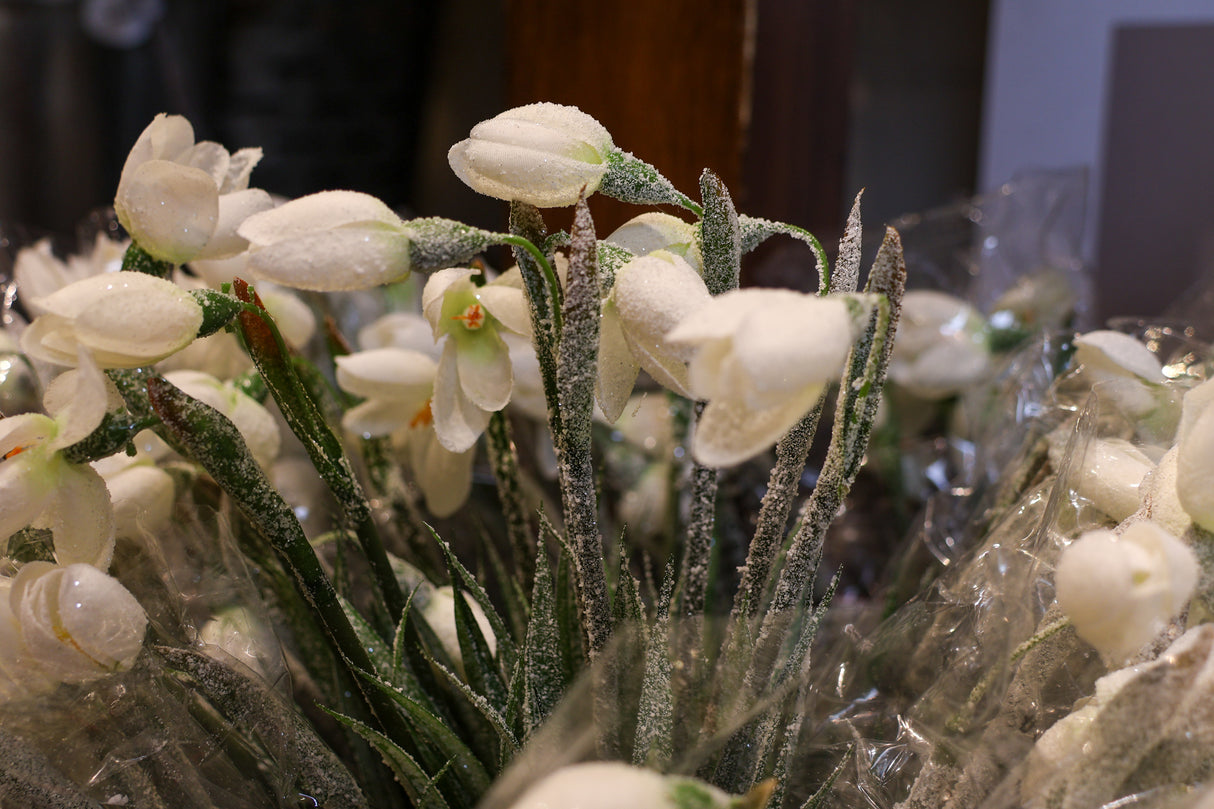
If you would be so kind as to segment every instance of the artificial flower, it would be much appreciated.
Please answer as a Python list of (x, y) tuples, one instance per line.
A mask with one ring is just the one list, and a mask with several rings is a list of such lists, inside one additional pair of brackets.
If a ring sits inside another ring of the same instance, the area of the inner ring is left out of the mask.
[(181, 370), (165, 373), (165, 379), (192, 397), (212, 407), (228, 418), (241, 434), (252, 456), (263, 469), (269, 469), (279, 452), (281, 441), (277, 422), (267, 409), (229, 382), (225, 382), (199, 371)]
[(203, 321), (203, 310), (193, 296), (173, 283), (144, 273), (123, 271), (84, 278), (34, 301), (32, 305), (41, 313), (21, 335), (22, 350), (34, 358), (61, 365), (76, 365), (81, 347), (103, 368), (130, 368), (151, 364), (184, 348), (194, 340)]
[(13, 266), (14, 279), (22, 301), (34, 314), (41, 313), (36, 301), (70, 284), (91, 276), (120, 270), (128, 243), (110, 239), (103, 233), (98, 233), (91, 248), (85, 253), (69, 256), (65, 261), (58, 258), (52, 253), (50, 239), (43, 239), (34, 244), (19, 251)]
[(425, 285), (422, 298), (423, 314), (430, 323), (435, 341), (446, 336), (434, 384), (433, 416), (438, 439), (451, 452), (462, 452), (470, 448), (488, 424), (489, 414), (502, 409), (510, 399), (513, 377), (508, 348), (498, 332), (502, 328), (521, 334), (530, 334), (530, 312), (518, 274), (504, 275), (482, 286), (476, 286), (471, 279), (479, 271), (465, 268), (451, 268), (434, 273)]
[(644, 369), (657, 382), (683, 396), (690, 397), (687, 363), (693, 352), (689, 346), (670, 339), (667, 334), (690, 315), (708, 304), (711, 297), (700, 275), (685, 259), (666, 251), (660, 250), (628, 262), (616, 271), (614, 283), (602, 306), (596, 388), (596, 399), (607, 421), (615, 422), (632, 392), (640, 369)]
[(175, 502), (175, 489), (172, 476), (158, 466), (149, 453), (141, 452), (131, 455), (120, 452), (91, 464), (104, 480), (114, 509), (115, 531), (116, 536), (134, 537), (157, 534), (169, 525)]
[(1130, 524), (1119, 534), (1103, 529), (1087, 532), (1064, 549), (1055, 572), (1056, 600), (1074, 626), (1077, 634), (1111, 660), (1118, 661), (1129, 657), (1158, 635), (1170, 620), (1184, 608), (1196, 587), (1200, 567), (1193, 550), (1161, 526), (1151, 521), (1139, 521)]
[(114, 548), (115, 520), (109, 493), (101, 476), (88, 465), (70, 463), (60, 451), (86, 437), (99, 425), (110, 403), (106, 382), (100, 371), (85, 360), (78, 369), (58, 376), (47, 389), (43, 402), (51, 416), (31, 412), (0, 419), (0, 538), (6, 538), (29, 525), (52, 530), (56, 559), (62, 564), (85, 562), (104, 569), (109, 563)]
[[(1141, 448), (1123, 439), (1095, 437), (1091, 440), (1079, 461), (1080, 465), (1076, 470), (1072, 485), (1080, 495), (1118, 523), (1137, 511), (1142, 499), (1141, 487), (1145, 477), (1155, 469), (1155, 463)], [(1048, 454), (1055, 468), (1061, 468), (1065, 461), (1065, 454), (1072, 429), (1071, 425), (1064, 425), (1047, 435)]]
[(797, 293), (789, 290), (752, 288), (732, 291), (711, 299), (666, 335), (667, 341), (695, 349), (687, 370), (690, 389), (696, 398), (708, 401), (693, 437), (693, 456), (704, 465), (718, 467), (732, 465), (753, 457), (772, 445), (812, 408), (830, 380), (838, 376), (860, 328), (860, 320), (853, 312), (854, 300)]
[(702, 276), (702, 257), (695, 225), (668, 213), (657, 211), (651, 211), (639, 215), (622, 225), (605, 238), (605, 242), (625, 249), (639, 257), (661, 250), (680, 256)]
[(549, 103), (536, 103), (508, 110), (473, 127), (468, 138), (452, 146), (447, 155), (453, 172), (475, 191), (498, 199), (524, 202), (540, 207), (563, 207), (575, 204), (581, 195), (589, 196), (597, 190), (608, 168), (607, 159), (614, 148), (610, 134), (598, 121), (575, 107)]
[(337, 382), (343, 390), (364, 398), (363, 402), (349, 409), (343, 417), (342, 424), (348, 432), (368, 437), (392, 436), (394, 444), (405, 456), (431, 513), (439, 517), (451, 516), (465, 501), (471, 489), (473, 448), (453, 453), (440, 443), (434, 428), (432, 401), (438, 365), (432, 358), (416, 350), (388, 346), (337, 357)]
[(1097, 330), (1080, 335), (1074, 339), (1075, 348), (1074, 361), (1078, 364), (1080, 377), (1087, 386), (1095, 387), (1102, 398), (1115, 404), (1128, 416), (1134, 418), (1143, 417), (1159, 406), (1158, 386), (1166, 380), (1160, 361), (1147, 347), (1130, 335), (1108, 330)]
[(148, 618), (139, 603), (120, 582), (93, 566), (82, 563), (60, 566), (44, 562), (33, 562), (25, 565), (12, 582), (9, 593), (9, 607), (18, 627), (23, 644), (17, 653), (25, 655), (47, 676), (59, 682), (86, 683), (108, 674), (130, 669), (142, 648)]
[(511, 805), (511, 809), (613, 809), (618, 806), (634, 809), (760, 809), (765, 806), (774, 786), (774, 781), (764, 782), (743, 796), (734, 796), (701, 781), (686, 776), (664, 775), (652, 770), (619, 762), (590, 762), (567, 766), (555, 771), (531, 787)]
[(159, 114), (140, 135), (124, 164), (114, 202), (115, 211), (121, 224), (144, 251), (159, 259), (178, 264), (197, 258), (218, 258), (234, 255), (245, 249), (246, 241), (237, 234), (237, 227), (248, 215), (271, 208), (272, 200), (266, 192), (248, 187), (251, 172), (263, 154), (259, 148), (244, 148), (231, 155), (222, 145), (207, 141), (195, 143), (192, 125), (182, 116)]
[(964, 301), (945, 293), (931, 290), (912, 290), (905, 293), (902, 304), (897, 339), (894, 344), (889, 370), (889, 378), (905, 390), (922, 399), (937, 400), (960, 393), (984, 377), (990, 366), (990, 353), (986, 344), (984, 319), (974, 308)]
[(1214, 405), (1214, 380), (1208, 380), (1186, 392), (1182, 404), (1182, 412), (1177, 434), (1175, 487), (1178, 500), (1193, 522), (1206, 531), (1214, 531)]
[(273, 281), (292, 288), (320, 291), (367, 289), (406, 278), (410, 271), (410, 227), (382, 201), (364, 193), (337, 190), (321, 192), (302, 197), (250, 217), (239, 227), (239, 234), (249, 242), (248, 269), (256, 279)]

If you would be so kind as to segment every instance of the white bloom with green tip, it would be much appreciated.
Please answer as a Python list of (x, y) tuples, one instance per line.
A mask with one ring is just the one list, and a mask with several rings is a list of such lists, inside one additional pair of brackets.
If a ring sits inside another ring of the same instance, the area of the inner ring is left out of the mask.
[(497, 199), (526, 202), (541, 208), (574, 205), (582, 192), (588, 197), (597, 190), (608, 167), (608, 157), (614, 149), (610, 133), (595, 119), (575, 107), (549, 103), (536, 103), (508, 110), (473, 127), (468, 138), (452, 146), (447, 155), (453, 172), (473, 190)]
[(125, 161), (113, 206), (120, 222), (141, 248), (157, 259), (179, 264), (195, 258), (220, 258), (241, 252), (247, 244), (237, 233), (237, 226), (249, 216), (272, 207), (272, 200), (264, 190), (248, 188), (250, 173), (262, 156), (260, 148), (246, 148), (231, 155), (222, 145), (207, 141), (195, 143), (193, 127), (183, 116), (158, 114), (139, 137)]
[(719, 467), (741, 463), (770, 447), (809, 411), (830, 381), (838, 377), (861, 325), (852, 308), (856, 301), (798, 293), (787, 289), (752, 289), (735, 290), (716, 297), (680, 323), (665, 339), (696, 349), (689, 365), (689, 384), (695, 397), (709, 402), (695, 428), (693, 455), (703, 465)]
[(48, 389), (43, 401), (51, 416), (29, 412), (0, 419), (0, 540), (30, 525), (52, 530), (56, 559), (63, 564), (85, 562), (103, 568), (108, 566), (114, 547), (115, 521), (109, 493), (101, 476), (87, 465), (69, 463), (60, 451), (86, 437), (99, 425), (107, 409), (108, 397), (104, 376), (86, 361), (78, 369), (58, 376)]
[(661, 250), (677, 255), (685, 260), (702, 276), (703, 262), (695, 225), (668, 213), (657, 211), (650, 211), (635, 217), (619, 227), (603, 240), (608, 243), (625, 249), (639, 257)]
[(1055, 572), (1056, 599), (1080, 637), (1094, 646), (1109, 660), (1120, 661), (1132, 655), (1157, 636), (1186, 605), (1196, 586), (1200, 567), (1193, 550), (1157, 523), (1142, 520), (1131, 524), (1120, 534), (1104, 529), (1087, 532), (1064, 549)]
[(341, 291), (367, 289), (404, 279), (410, 272), (410, 232), (404, 221), (379, 199), (359, 191), (325, 191), (302, 197), (248, 218), (239, 228), (239, 234), (249, 242), (249, 270), (255, 278), (272, 281), (292, 288), (319, 291)]
[(101, 368), (132, 368), (151, 364), (184, 348), (193, 342), (203, 321), (203, 309), (191, 294), (171, 282), (139, 272), (115, 272), (84, 278), (32, 303), (41, 313), (21, 335), (22, 350), (34, 358), (55, 364), (73, 366), (77, 364), (80, 349), (84, 349)]
[(508, 347), (497, 331), (504, 328), (519, 334), (530, 334), (530, 313), (520, 278), (513, 274), (504, 275), (483, 286), (478, 286), (470, 279), (480, 271), (464, 268), (450, 268), (430, 275), (422, 295), (423, 314), (431, 326), (434, 339), (446, 338), (438, 365), (434, 386), (434, 425), (440, 442), (451, 452), (461, 453), (471, 448), (488, 423), (490, 413), (501, 410), (509, 400), (513, 384), (513, 377)]

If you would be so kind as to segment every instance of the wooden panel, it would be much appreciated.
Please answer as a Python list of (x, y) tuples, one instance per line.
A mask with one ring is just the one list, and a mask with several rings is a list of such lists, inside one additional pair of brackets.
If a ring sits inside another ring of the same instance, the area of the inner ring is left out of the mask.
[[(507, 7), (508, 94), (511, 107), (542, 100), (575, 105), (602, 122), (612, 134), (616, 145), (657, 166), (680, 190), (697, 200), (701, 169), (711, 167), (734, 190), (741, 182), (744, 95), (749, 71), (745, 64), (746, 0), (663, 0), (643, 4), (629, 0), (591, 3), (548, 0), (510, 0)], [(597, 230), (603, 235), (639, 212), (637, 208), (597, 198), (593, 205)], [(568, 228), (552, 214), (549, 226)]]

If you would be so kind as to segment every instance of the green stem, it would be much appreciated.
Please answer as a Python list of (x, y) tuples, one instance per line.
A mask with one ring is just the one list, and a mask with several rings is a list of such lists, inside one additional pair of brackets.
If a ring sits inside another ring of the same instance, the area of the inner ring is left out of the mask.
[(486, 433), (488, 454), (493, 469), (516, 570), (526, 591), (530, 592), (534, 584), (536, 568), (536, 544), (523, 509), (524, 496), (521, 488), (517, 452), (512, 436), (508, 417), (502, 410), (491, 415)]

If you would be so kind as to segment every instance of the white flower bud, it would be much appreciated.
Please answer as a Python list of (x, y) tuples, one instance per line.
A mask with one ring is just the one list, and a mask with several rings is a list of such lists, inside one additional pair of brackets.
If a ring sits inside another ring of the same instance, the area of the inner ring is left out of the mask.
[(1196, 586), (1199, 568), (1195, 554), (1189, 547), (1156, 523), (1144, 521), (1130, 524), (1120, 536), (1108, 530), (1089, 531), (1063, 550), (1055, 575), (1056, 599), (1080, 636), (1111, 660), (1118, 661), (1129, 657), (1154, 638), (1187, 603)]
[(927, 290), (913, 290), (905, 293), (889, 371), (889, 378), (909, 392), (923, 399), (939, 399), (958, 393), (984, 378), (990, 366), (990, 355), (985, 344), (984, 329), (986, 324), (980, 314), (966, 302), (945, 293)]
[(756, 809), (764, 806), (771, 791), (771, 782), (765, 782), (744, 796), (732, 796), (715, 787), (692, 778), (677, 776), (665, 776), (654, 771), (618, 762), (591, 762), (564, 767), (549, 775), (533, 786), (511, 805), (511, 809), (615, 809), (622, 806), (631, 809), (730, 809), (734, 807)]
[(526, 202), (541, 208), (572, 206), (583, 191), (587, 197), (597, 190), (607, 169), (607, 158), (614, 148), (610, 134), (598, 121), (575, 107), (548, 103), (537, 103), (509, 110), (473, 127), (469, 137), (449, 149), (448, 159), (454, 173), (475, 191), (501, 200)]
[(192, 397), (214, 408), (231, 420), (243, 437), (252, 456), (263, 469), (269, 469), (279, 452), (281, 440), (276, 420), (262, 405), (233, 386), (201, 372), (184, 370), (171, 372), (165, 375), (166, 379)]
[(21, 344), (24, 351), (37, 359), (61, 365), (78, 365), (78, 349), (84, 348), (101, 368), (128, 368), (151, 364), (188, 346), (196, 337), (203, 320), (203, 309), (188, 292), (168, 281), (138, 272), (115, 272), (84, 278), (34, 302), (42, 313), (22, 334)]

